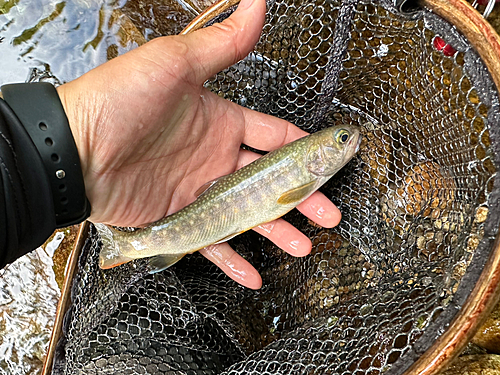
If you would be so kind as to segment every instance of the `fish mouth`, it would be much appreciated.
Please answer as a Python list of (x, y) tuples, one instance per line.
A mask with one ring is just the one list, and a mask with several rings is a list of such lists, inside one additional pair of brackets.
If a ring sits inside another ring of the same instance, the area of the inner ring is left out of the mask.
[(355, 148), (354, 153), (357, 153), (359, 150), (362, 140), (362, 138), (360, 134), (358, 134), (357, 137), (351, 139), (349, 146), (352, 146), (355, 142)]
[(362, 141), (362, 137), (363, 136), (359, 135), (358, 136), (355, 152), (357, 153), (359, 151)]

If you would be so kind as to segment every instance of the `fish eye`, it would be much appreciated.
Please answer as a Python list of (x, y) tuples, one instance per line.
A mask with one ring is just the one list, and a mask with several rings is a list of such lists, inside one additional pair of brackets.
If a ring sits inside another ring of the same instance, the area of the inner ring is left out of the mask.
[(342, 129), (338, 131), (336, 135), (336, 141), (341, 144), (343, 144), (347, 142), (349, 138), (349, 133), (347, 130), (343, 129)]

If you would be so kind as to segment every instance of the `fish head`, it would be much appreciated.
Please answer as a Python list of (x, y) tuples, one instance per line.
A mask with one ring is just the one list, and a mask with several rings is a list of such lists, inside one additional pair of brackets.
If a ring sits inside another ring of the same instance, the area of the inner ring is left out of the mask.
[(333, 175), (338, 171), (355, 155), (359, 148), (361, 141), (361, 135), (359, 126), (349, 125), (337, 125), (310, 135), (310, 144), (308, 148), (306, 159), (306, 164), (309, 171), (315, 175), (328, 177)]

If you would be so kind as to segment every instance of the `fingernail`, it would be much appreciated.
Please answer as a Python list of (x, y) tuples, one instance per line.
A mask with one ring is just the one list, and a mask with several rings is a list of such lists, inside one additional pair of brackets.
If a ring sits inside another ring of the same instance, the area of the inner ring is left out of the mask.
[(271, 233), (274, 228), (275, 224), (275, 221), (274, 221), (263, 224), (262, 224), (257, 227), (263, 230), (267, 233)]
[(316, 212), (316, 216), (319, 218), (323, 218), (325, 215), (326, 209), (325, 211), (324, 207), (320, 207)]
[(245, 10), (247, 9), (253, 4), (254, 0), (241, 0), (239, 6), (238, 5), (238, 10)]
[(245, 271), (237, 269), (233, 263), (228, 260), (225, 261), (226, 266), (230, 269), (233, 276), (241, 281), (242, 280), (243, 280), (247, 277), (247, 273)]
[(298, 251), (298, 247), (300, 243), (301, 242), (297, 240), (293, 240), (292, 242), (291, 240), (289, 244), (290, 248), (291, 248), (296, 251), (297, 249)]

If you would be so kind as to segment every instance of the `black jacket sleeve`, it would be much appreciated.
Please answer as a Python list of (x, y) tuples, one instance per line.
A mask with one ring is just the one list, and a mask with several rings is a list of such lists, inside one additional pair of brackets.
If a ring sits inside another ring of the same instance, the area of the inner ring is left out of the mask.
[(0, 268), (39, 246), (47, 239), (56, 228), (54, 207), (50, 184), (41, 158), (31, 139), (8, 104), (0, 98)]

